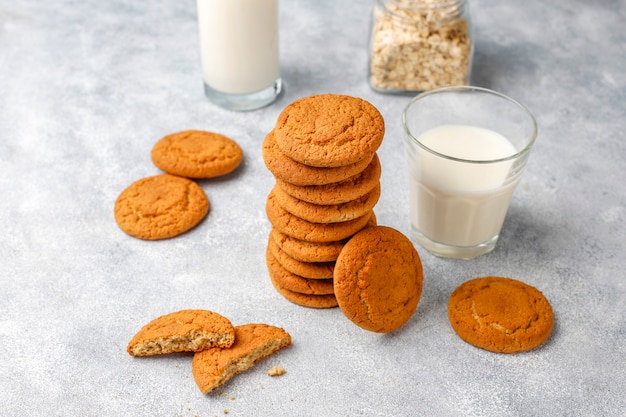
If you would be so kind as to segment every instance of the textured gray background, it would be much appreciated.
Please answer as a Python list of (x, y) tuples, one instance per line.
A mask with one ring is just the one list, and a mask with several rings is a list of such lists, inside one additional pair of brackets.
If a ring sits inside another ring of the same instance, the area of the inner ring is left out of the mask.
[[(540, 133), (524, 178), (516, 193), (497, 250), (473, 261), (443, 260), (421, 251), (426, 283), (417, 312), (402, 330), (386, 336), (362, 331), (337, 310), (311, 310), (288, 303), (271, 287), (263, 259), (269, 228), (263, 201), (274, 183), (261, 158), (260, 144), (284, 106), (302, 96), (324, 92), (343, 93), (365, 98), (381, 109), (388, 131), (379, 153), (383, 167), (382, 195), (376, 209), (379, 222), (408, 233), (407, 181), (403, 159), (400, 114), (410, 98), (376, 94), (365, 83), (370, 0), (283, 0), (281, 4), (281, 60), (286, 92), (274, 105), (256, 112), (234, 113), (213, 106), (203, 97), (194, 1), (0, 0), (0, 373), (0, 416), (205, 416), (224, 415), (336, 416), (619, 416), (626, 410), (625, 222), (626, 122), (626, 1), (472, 1), (476, 46), (473, 84), (497, 89), (523, 102), (536, 114)], [(167, 241), (148, 242), (130, 238), (117, 228), (112, 213), (114, 200), (126, 186), (142, 177), (159, 173), (150, 160), (151, 146), (163, 135), (190, 128), (214, 130), (235, 138), (245, 150), (245, 163), (234, 175), (201, 182), (213, 206), (207, 219), (191, 232)], [(185, 308), (208, 308), (229, 317), (235, 323), (264, 322), (285, 327), (293, 336), (294, 345), (235, 378), (216, 394), (202, 395), (192, 379), (189, 355), (139, 359), (128, 356), (124, 347), (140, 326), (158, 315)], [(486, 274), (519, 278), (539, 288), (550, 300), (557, 316), (553, 336), (541, 349), (517, 355), (499, 355), (476, 349), (458, 339), (447, 322), (446, 303), (450, 292), (463, 281)], [(273, 365), (286, 367), (286, 375), (271, 379), (264, 372)]]

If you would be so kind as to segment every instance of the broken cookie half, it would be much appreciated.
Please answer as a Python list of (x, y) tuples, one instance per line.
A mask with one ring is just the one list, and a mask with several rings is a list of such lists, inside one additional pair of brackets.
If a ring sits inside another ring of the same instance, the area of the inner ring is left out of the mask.
[(228, 348), (215, 347), (200, 351), (195, 353), (192, 363), (192, 372), (197, 385), (203, 393), (207, 393), (221, 386), (237, 374), (247, 370), (260, 360), (291, 344), (291, 336), (281, 328), (265, 324), (247, 324), (235, 327), (235, 343)]
[(214, 347), (225, 348), (232, 346), (235, 340), (235, 331), (231, 321), (219, 314), (208, 310), (182, 310), (158, 317), (147, 324), (136, 334), (128, 344), (127, 351), (131, 356), (147, 356), (177, 352), (195, 352)]

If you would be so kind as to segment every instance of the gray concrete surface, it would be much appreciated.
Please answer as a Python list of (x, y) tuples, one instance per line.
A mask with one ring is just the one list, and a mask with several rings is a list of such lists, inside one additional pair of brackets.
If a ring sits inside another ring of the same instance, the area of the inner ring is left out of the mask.
[[(425, 288), (416, 313), (400, 331), (384, 335), (365, 332), (348, 321), (338, 309), (311, 310), (287, 302), (271, 286), (263, 260), (269, 228), (263, 207), (274, 181), (261, 159), (261, 142), (284, 106), (301, 96), (330, 92), (364, 97), (380, 109), (388, 126), (379, 154), (383, 168), (382, 195), (375, 211), (379, 222), (408, 234), (409, 221), (400, 113), (411, 97), (373, 93), (366, 81), (370, 1), (281, 0), (281, 58), (285, 92), (274, 105), (255, 112), (237, 113), (217, 108), (203, 97), (194, 1), (0, 1), (0, 397), (0, 415), (12, 416), (385, 416), (622, 416), (626, 407), (626, 185), (626, 114), (626, 2), (471, 0), (476, 45), (473, 84), (498, 90), (526, 104), (537, 117), (540, 134), (494, 252), (471, 261), (441, 260), (420, 249), (425, 272)], [(173, 239), (153, 242), (136, 240), (122, 233), (113, 219), (113, 201), (134, 180), (160, 172), (150, 161), (151, 146), (163, 135), (190, 128), (219, 131), (239, 141), (245, 153), (245, 162), (232, 176), (200, 182), (212, 203), (210, 215), (195, 230)], [(143, 324), (159, 315), (185, 308), (208, 308), (229, 317), (234, 324), (265, 322), (283, 327), (292, 334), (294, 345), (235, 378), (215, 394), (202, 395), (192, 379), (189, 354), (139, 359), (125, 353), (126, 343)], [(459, 340), (447, 322), (446, 302), (451, 291), (464, 280), (483, 275), (513, 276), (539, 288), (550, 299), (556, 315), (554, 334), (542, 348), (522, 354), (502, 355), (479, 350)], [(283, 366), (288, 373), (273, 379), (265, 374), (271, 366)]]

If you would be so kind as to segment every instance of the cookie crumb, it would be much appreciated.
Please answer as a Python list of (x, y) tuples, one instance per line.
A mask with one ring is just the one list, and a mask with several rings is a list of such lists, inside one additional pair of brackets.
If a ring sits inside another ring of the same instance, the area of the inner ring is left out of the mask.
[(276, 366), (271, 368), (267, 371), (267, 375), (272, 377), (276, 376), (280, 376), (286, 373), (286, 372), (285, 368)]

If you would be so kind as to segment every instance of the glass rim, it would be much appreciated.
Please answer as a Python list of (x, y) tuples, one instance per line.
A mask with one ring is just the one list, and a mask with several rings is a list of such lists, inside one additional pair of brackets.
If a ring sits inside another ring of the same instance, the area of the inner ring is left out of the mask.
[[(435, 155), (448, 160), (459, 162), (477, 164), (487, 164), (503, 162), (517, 159), (528, 153), (536, 140), (538, 129), (537, 123), (535, 118), (528, 108), (516, 100), (502, 93), (487, 88), (472, 86), (448, 86), (435, 88), (421, 93), (416, 96), (406, 105), (401, 118), (404, 131), (409, 138), (421, 148)], [(416, 102), (428, 96), (440, 93), (454, 92), (457, 91), (474, 91), (489, 94), (503, 99), (515, 105), (527, 115), (532, 125), (532, 132), (528, 142), (525, 147), (513, 154), (502, 158), (481, 160), (477, 159), (467, 159), (455, 157), (438, 152), (420, 142), (410, 131), (407, 124), (407, 119), (406, 115), (410, 107)]]

